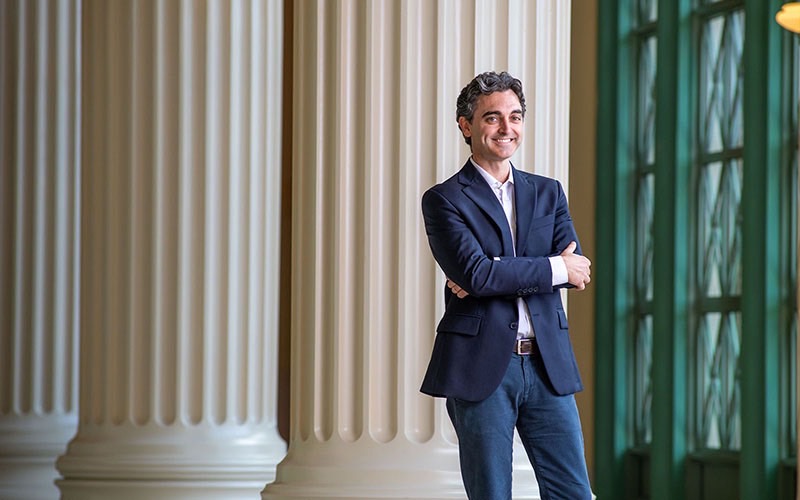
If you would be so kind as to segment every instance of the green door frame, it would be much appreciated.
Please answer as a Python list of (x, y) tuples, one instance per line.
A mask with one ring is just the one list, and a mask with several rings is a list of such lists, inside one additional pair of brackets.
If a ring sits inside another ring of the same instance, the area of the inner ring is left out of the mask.
[(653, 276), (654, 284), (652, 382), (653, 386), (650, 497), (654, 500), (672, 500), (685, 497), (685, 458), (687, 451), (687, 342), (690, 274), (688, 267), (691, 234), (688, 209), (691, 203), (689, 190), (692, 161), (692, 97), (694, 93), (691, 50), (693, 41), (689, 0), (659, 1), (657, 31), (658, 39), (656, 97), (656, 144)]
[[(777, 498), (777, 474), (781, 453), (780, 386), (780, 336), (787, 300), (786, 272), (781, 206), (785, 201), (787, 135), (782, 34), (773, 17), (782, 4), (779, 0), (745, 0), (744, 93), (744, 186), (742, 190), (742, 340), (740, 353), (742, 450), (739, 454), (739, 489), (742, 498)], [(688, 420), (687, 346), (690, 309), (689, 282), (692, 233), (689, 212), (693, 146), (692, 139), (695, 58), (691, 52), (696, 33), (691, 14), (692, 0), (661, 0), (658, 7), (658, 59), (656, 141), (654, 239), (653, 404), (653, 430), (647, 490), (653, 500), (684, 498), (686, 493), (686, 462), (691, 450)], [(625, 498), (626, 484), (624, 461), (631, 442), (627, 367), (630, 354), (626, 339), (631, 327), (631, 246), (628, 237), (632, 187), (629, 144), (633, 135), (630, 95), (636, 69), (630, 66), (630, 9), (626, 0), (598, 0), (597, 234), (596, 253), (596, 424), (595, 489), (600, 500)]]
[(598, 0), (598, 76), (596, 208), (596, 261), (594, 270), (596, 291), (595, 432), (595, 490), (598, 500), (622, 499), (625, 488), (624, 459), (629, 444), (628, 429), (627, 359), (626, 336), (629, 326), (631, 270), (628, 265), (631, 253), (627, 236), (622, 229), (626, 227), (630, 201), (629, 174), (632, 168), (624, 141), (618, 138), (630, 136), (630, 102), (617, 96), (628, 95), (631, 85), (630, 58), (625, 56), (629, 50), (627, 34), (629, 27), (628, 10), (619, 8), (623, 0)]
[(782, 4), (778, 1), (746, 0), (745, 6), (744, 93), (744, 132), (746, 139), (744, 151), (744, 175), (746, 180), (742, 193), (743, 262), (742, 321), (742, 342), (741, 346), (742, 444), (740, 472), (741, 498), (777, 498), (777, 473), (780, 457), (780, 364), (779, 359), (781, 304), (782, 283), (781, 266), (781, 198), (783, 127), (785, 116), (782, 110), (782, 79), (783, 57), (782, 30), (773, 19)]

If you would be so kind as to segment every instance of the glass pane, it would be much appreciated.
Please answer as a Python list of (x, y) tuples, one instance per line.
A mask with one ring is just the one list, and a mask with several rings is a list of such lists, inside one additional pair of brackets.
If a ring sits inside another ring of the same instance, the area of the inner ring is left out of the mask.
[(636, 279), (636, 300), (641, 311), (643, 305), (653, 300), (653, 232), (654, 208), (654, 183), (655, 177), (651, 172), (641, 176), (638, 186), (635, 215), (636, 219), (635, 247)]
[(743, 179), (742, 147), (743, 143), (742, 108), (742, 51), (744, 32), (744, 11), (740, 9), (702, 20), (700, 34), (698, 81), (699, 102), (697, 113), (699, 154), (695, 168), (696, 187), (694, 209), (696, 244), (693, 260), (695, 269), (694, 346), (694, 446), (698, 449), (738, 450), (741, 444), (740, 429), (740, 406), (739, 359), (741, 335), (741, 318), (738, 300), (741, 294), (741, 253), (742, 249), (741, 198)]
[(700, 166), (697, 207), (698, 252), (696, 256), (698, 269), (697, 278), (700, 297), (731, 297), (741, 295), (741, 216), (742, 162), (739, 158), (725, 162), (715, 162)]
[(639, 47), (638, 78), (637, 92), (638, 96), (637, 109), (637, 158), (639, 166), (652, 165), (655, 161), (655, 119), (656, 107), (655, 96), (657, 41), (656, 37), (652, 36), (644, 40)]
[(637, 14), (636, 19), (639, 25), (647, 24), (656, 20), (657, 14), (658, 4), (657, 0), (638, 0), (637, 5)]
[(739, 365), (741, 318), (738, 312), (732, 313), (709, 313), (700, 317), (695, 347), (696, 351), (697, 395), (695, 421), (695, 444), (697, 448), (736, 450), (740, 448), (740, 372)]
[[(632, 339), (631, 377), (629, 391), (633, 414), (632, 418), (634, 446), (648, 445), (652, 439), (652, 379), (651, 375), (653, 323), (651, 311), (653, 296), (653, 241), (654, 191), (655, 135), (657, 38), (651, 33), (639, 35), (636, 66), (636, 104), (634, 111), (636, 146), (634, 162), (635, 190), (635, 203), (632, 222), (634, 230), (632, 240), (636, 268), (634, 273), (635, 309), (639, 311)], [(639, 21), (643, 23), (655, 20), (656, 1), (643, 1), (638, 4)]]
[(712, 18), (705, 22), (701, 33), (700, 76), (700, 138), (701, 152), (714, 153), (741, 147), (743, 130), (742, 121), (742, 91), (743, 87), (742, 56), (744, 29), (744, 12), (740, 10)]
[(635, 445), (644, 445), (650, 443), (652, 439), (652, 376), (651, 372), (652, 362), (652, 315), (643, 315), (638, 322), (634, 342), (634, 361), (633, 386), (634, 394), (633, 398), (634, 410), (634, 435)]

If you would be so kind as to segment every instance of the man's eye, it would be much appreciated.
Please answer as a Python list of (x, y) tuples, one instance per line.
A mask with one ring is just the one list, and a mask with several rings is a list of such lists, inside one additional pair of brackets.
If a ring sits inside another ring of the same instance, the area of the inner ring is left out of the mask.
[(489, 116), (491, 117), (487, 117), (487, 122), (492, 123), (496, 122), (497, 120), (497, 118), (493, 116)]
[(511, 117), (511, 120), (515, 122), (521, 122), (522, 120), (522, 116), (520, 115), (515, 115)]

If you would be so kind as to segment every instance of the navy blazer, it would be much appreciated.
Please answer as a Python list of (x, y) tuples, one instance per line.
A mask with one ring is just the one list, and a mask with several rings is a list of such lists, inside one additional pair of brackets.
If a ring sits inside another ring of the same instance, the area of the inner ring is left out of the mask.
[(560, 183), (553, 179), (513, 169), (517, 227), (517, 245), (515, 257), (510, 230), (503, 208), (489, 185), (469, 160), (460, 171), (442, 183), (432, 187), (422, 196), (422, 209), (427, 236), (434, 258), (447, 276), (470, 294), (461, 300), (445, 286), (445, 311), (438, 325), (430, 362), (421, 387), (421, 392), (437, 397), (452, 397), (469, 401), (482, 401), (498, 387), (506, 372), (517, 335), (518, 319), (517, 298), (522, 297), (528, 305), (535, 334), (548, 377), (556, 393), (563, 395), (580, 391), (583, 387), (569, 336), (567, 320), (558, 288), (552, 286), (552, 272), (548, 257), (560, 254), (572, 240), (579, 244), (576, 253), (582, 253), (569, 212), (566, 198)]

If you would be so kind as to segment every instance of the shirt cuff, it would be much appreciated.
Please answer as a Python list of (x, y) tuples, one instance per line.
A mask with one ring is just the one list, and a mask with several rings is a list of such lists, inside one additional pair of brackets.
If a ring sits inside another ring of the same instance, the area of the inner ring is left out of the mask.
[(565, 264), (563, 259), (560, 255), (558, 256), (549, 257), (551, 267), (552, 275), (552, 286), (555, 287), (564, 284), (568, 282), (568, 272)]

